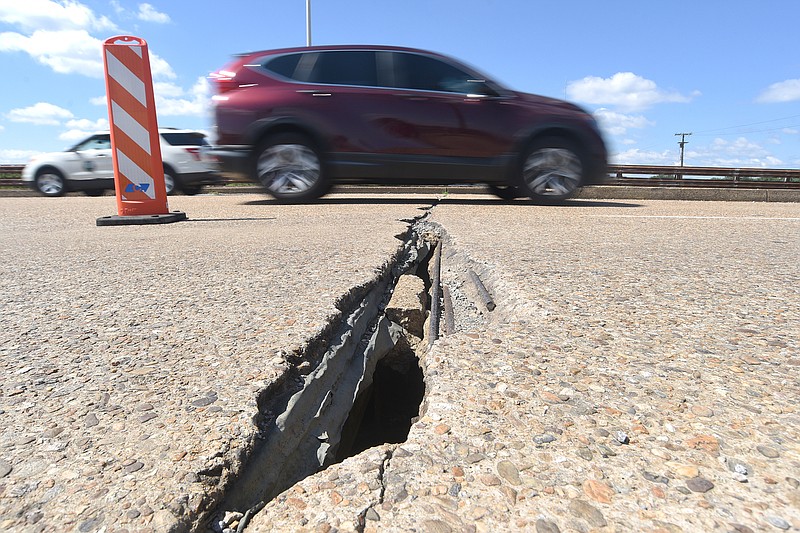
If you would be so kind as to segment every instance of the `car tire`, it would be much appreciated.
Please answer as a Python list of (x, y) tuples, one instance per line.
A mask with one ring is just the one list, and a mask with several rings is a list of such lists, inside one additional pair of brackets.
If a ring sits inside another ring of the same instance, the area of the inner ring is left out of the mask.
[(507, 200), (513, 200), (525, 195), (520, 192), (518, 187), (511, 185), (501, 185), (489, 184), (487, 187), (490, 192), (496, 196), (502, 199)]
[(43, 195), (51, 197), (59, 197), (64, 195), (66, 191), (66, 183), (63, 174), (55, 168), (47, 168), (38, 171), (35, 180), (35, 187)]
[(199, 194), (202, 190), (202, 185), (183, 185), (180, 189), (183, 194), (192, 196)]
[(171, 170), (164, 168), (164, 179), (166, 194), (171, 195), (175, 193), (176, 187), (176, 179), (173, 172)]
[(581, 187), (583, 179), (584, 159), (578, 149), (568, 140), (556, 137), (550, 137), (534, 141), (525, 152), (521, 162), (519, 187), (520, 191), (538, 203), (551, 205), (560, 203), (575, 195)]
[(319, 151), (307, 137), (297, 134), (280, 134), (268, 138), (257, 147), (253, 163), (254, 179), (265, 188), (266, 192), (279, 201), (285, 203), (302, 203), (314, 200), (325, 194), (329, 187), (324, 170), (323, 161)]

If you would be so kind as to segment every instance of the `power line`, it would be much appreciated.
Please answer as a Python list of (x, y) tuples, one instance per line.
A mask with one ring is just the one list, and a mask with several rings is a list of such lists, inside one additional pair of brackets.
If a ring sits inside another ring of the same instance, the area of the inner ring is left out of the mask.
[(745, 124), (726, 127), (695, 132), (695, 134), (702, 135), (727, 135), (745, 133), (755, 133), (769, 131), (774, 131), (788, 127), (796, 127), (794, 126), (783, 126), (778, 128), (748, 132), (736, 132), (728, 134), (718, 133), (714, 133), (732, 129), (743, 128), (764, 124), (772, 123), (796, 118), (800, 116), (799, 114), (785, 117), (756, 122)]
[[(780, 127), (755, 130), (749, 130), (732, 132), (724, 133), (695, 133), (699, 136), (710, 137), (719, 137), (735, 135), (743, 135), (759, 133), (766, 133), (788, 129), (800, 127), (800, 124), (791, 124), (787, 125), (784, 125)], [(718, 130), (709, 130), (712, 131), (720, 131)]]

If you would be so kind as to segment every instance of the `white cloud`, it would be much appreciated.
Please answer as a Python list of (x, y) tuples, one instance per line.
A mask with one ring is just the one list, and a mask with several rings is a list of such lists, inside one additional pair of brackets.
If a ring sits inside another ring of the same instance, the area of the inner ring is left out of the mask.
[(102, 52), (102, 41), (93, 37), (85, 30), (63, 30), (59, 31), (36, 31), (29, 36), (8, 32), (0, 34), (0, 51), (13, 52), (23, 52), (28, 54), (38, 62), (49, 67), (55, 72), (65, 74), (75, 73), (97, 78), (103, 77)]
[(152, 22), (162, 24), (169, 23), (171, 20), (168, 15), (157, 11), (151, 4), (147, 3), (139, 4), (139, 9), (137, 17), (140, 20), (148, 22)]
[(13, 122), (28, 123), (39, 125), (59, 125), (65, 120), (73, 119), (73, 115), (70, 111), (49, 103), (40, 102), (28, 107), (15, 109), (7, 113), (7, 118)]
[(41, 153), (41, 151), (10, 149), (0, 149), (0, 163), (5, 164), (25, 164), (33, 157)]
[(114, 10), (117, 15), (122, 15), (125, 11), (125, 10), (121, 5), (118, 0), (112, 0), (108, 3)]
[(101, 118), (96, 120), (82, 119), (76, 119), (70, 120), (65, 123), (66, 127), (71, 128), (94, 131), (105, 130), (109, 128), (109, 124), (107, 118)]
[(175, 79), (176, 75), (174, 71), (167, 61), (150, 51), (150, 57), (151, 75), (154, 80), (161, 79)]
[(116, 25), (106, 17), (95, 15), (90, 8), (76, 1), (68, 0), (57, 1), (49, 0), (24, 0), (19, 2), (3, 1), (0, 5), (0, 21), (18, 27), (24, 31), (56, 31), (74, 29), (88, 29), (100, 31), (117, 30)]
[(64, 125), (69, 129), (59, 134), (58, 139), (73, 142), (78, 141), (86, 137), (99, 131), (109, 130), (109, 124), (107, 118), (101, 118), (96, 120), (80, 119), (75, 119), (67, 121)]
[(589, 76), (577, 81), (570, 82), (567, 87), (567, 93), (570, 99), (596, 105), (613, 105), (624, 111), (640, 111), (661, 103), (675, 102), (682, 103), (688, 102), (701, 93), (695, 92), (688, 96), (676, 92), (661, 90), (655, 82), (642, 77), (630, 72), (619, 72), (608, 78)]
[(612, 135), (624, 135), (628, 129), (641, 129), (655, 125), (655, 123), (649, 120), (644, 115), (629, 115), (620, 113), (604, 108), (600, 108), (593, 113), (598, 120), (603, 130)]
[[(116, 30), (116, 25), (106, 17), (98, 16), (88, 7), (74, 0), (24, 0), (14, 5), (4, 0), (0, 7), (0, 21), (17, 27), (19, 31), (0, 33), (0, 52), (24, 52), (38, 62), (61, 74), (77, 74), (97, 78), (103, 78), (102, 47), (104, 41), (93, 36), (92, 32)], [(153, 79), (174, 79), (176, 75), (169, 63), (151, 51), (150, 58)], [(155, 11), (150, 4), (141, 4), (139, 11), (152, 20), (163, 22), (166, 16)], [(117, 2), (111, 6), (120, 9)]]
[[(95, 78), (103, 78), (104, 74), (102, 57), (103, 41), (93, 37), (84, 30), (65, 30), (61, 31), (37, 31), (29, 36), (10, 32), (0, 33), (0, 52), (23, 52), (28, 54), (38, 62), (49, 67), (55, 72), (63, 74), (78, 74)], [(157, 55), (150, 52), (151, 75), (155, 79), (174, 79), (176, 75), (170, 64)]]
[[(154, 82), (154, 92), (158, 117), (178, 116), (199, 117), (205, 117), (209, 111), (209, 103), (210, 87), (206, 77), (198, 77), (191, 89), (187, 91), (175, 83), (169, 82)], [(91, 104), (101, 106), (107, 106), (107, 101), (105, 95), (90, 99)], [(163, 125), (163, 121), (159, 117), (159, 123)]]
[[(686, 166), (697, 166), (739, 168), (779, 168), (786, 164), (758, 144), (743, 138), (732, 141), (726, 141), (722, 139), (717, 139), (708, 145), (695, 145), (693, 149), (687, 148), (684, 155)], [(675, 150), (655, 151), (644, 151), (637, 148), (633, 148), (614, 154), (610, 157), (612, 164), (620, 164), (677, 166), (679, 162), (679, 150), (676, 144)]]
[(790, 79), (784, 81), (772, 84), (764, 91), (759, 95), (756, 101), (762, 103), (776, 103), (800, 100), (800, 79)]
[(611, 160), (612, 164), (623, 165), (629, 165), (633, 164), (642, 165), (663, 165), (667, 166), (677, 164), (678, 158), (677, 152), (671, 151), (644, 151), (638, 148), (632, 148), (622, 152), (611, 154)]
[(154, 91), (156, 99), (156, 106), (159, 117), (164, 116), (205, 116), (208, 110), (210, 89), (206, 77), (199, 77), (192, 88), (188, 92), (171, 83), (160, 83), (154, 84)]
[(776, 157), (767, 149), (760, 144), (744, 137), (740, 137), (733, 140), (717, 138), (707, 145), (695, 144), (688, 149), (685, 154), (686, 165), (702, 166), (733, 167), (778, 168), (784, 164), (782, 160)]

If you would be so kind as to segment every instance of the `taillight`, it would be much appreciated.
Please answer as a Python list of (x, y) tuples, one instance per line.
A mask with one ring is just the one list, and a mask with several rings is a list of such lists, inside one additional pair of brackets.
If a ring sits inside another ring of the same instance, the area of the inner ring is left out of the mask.
[(222, 70), (210, 74), (209, 79), (216, 84), (218, 93), (222, 94), (235, 89), (239, 86), (234, 80), (236, 74), (232, 72)]
[(197, 161), (201, 161), (201, 155), (200, 148), (194, 147), (189, 147), (184, 149)]

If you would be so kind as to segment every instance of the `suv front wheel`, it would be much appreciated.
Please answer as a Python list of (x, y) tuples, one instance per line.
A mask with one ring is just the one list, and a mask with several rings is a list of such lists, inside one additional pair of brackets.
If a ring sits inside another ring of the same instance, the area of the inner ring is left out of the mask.
[(55, 197), (64, 195), (66, 191), (66, 183), (63, 174), (59, 171), (53, 168), (47, 168), (39, 171), (36, 176), (35, 181), (35, 186), (38, 191), (46, 196)]
[(542, 204), (555, 204), (561, 202), (575, 195), (581, 186), (584, 167), (580, 153), (569, 141), (555, 137), (534, 141), (523, 158), (521, 172), (520, 189), (533, 200)]
[(255, 179), (265, 188), (268, 193), (281, 202), (290, 203), (300, 203), (313, 200), (325, 194), (329, 185), (324, 175), (322, 161), (319, 152), (306, 137), (296, 134), (281, 134), (269, 138), (259, 145), (255, 153)]

